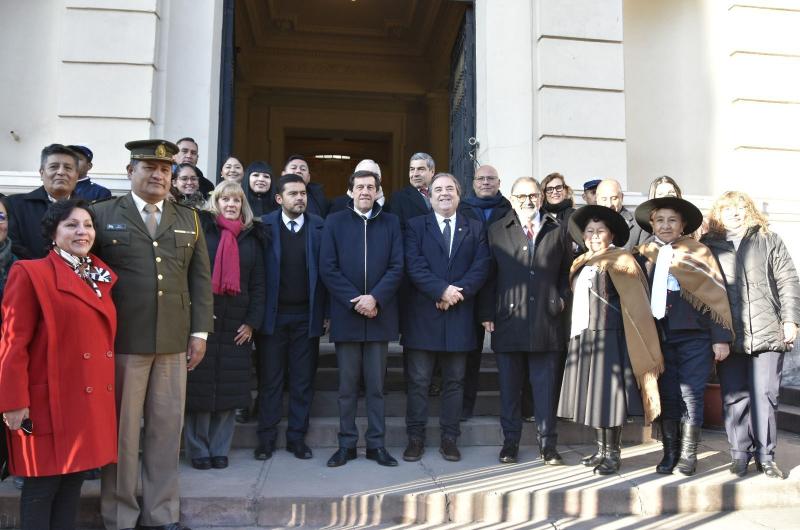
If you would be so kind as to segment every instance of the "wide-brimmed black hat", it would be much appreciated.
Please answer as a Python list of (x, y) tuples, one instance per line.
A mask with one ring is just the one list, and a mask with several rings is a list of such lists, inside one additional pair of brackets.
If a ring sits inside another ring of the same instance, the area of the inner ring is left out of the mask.
[(703, 220), (703, 216), (700, 210), (693, 204), (687, 200), (675, 197), (662, 197), (649, 200), (641, 204), (636, 208), (634, 216), (636, 221), (640, 227), (650, 233), (654, 233), (651, 225), (650, 218), (652, 211), (657, 209), (666, 208), (674, 210), (680, 213), (683, 220), (686, 224), (683, 234), (690, 234), (697, 230), (702, 224)]
[(583, 232), (587, 224), (592, 220), (598, 219), (604, 222), (613, 234), (613, 244), (618, 247), (622, 247), (627, 243), (630, 231), (625, 220), (620, 214), (608, 207), (597, 205), (587, 205), (578, 209), (571, 215), (568, 226), (570, 234), (575, 241), (583, 248), (585, 248), (583, 237)]

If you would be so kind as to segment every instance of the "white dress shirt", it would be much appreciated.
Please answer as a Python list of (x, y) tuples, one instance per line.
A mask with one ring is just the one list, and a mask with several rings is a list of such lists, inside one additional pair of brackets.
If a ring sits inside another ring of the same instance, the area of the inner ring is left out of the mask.
[(304, 224), (304, 215), (302, 214), (297, 217), (298, 218), (293, 219), (289, 218), (283, 210), (281, 215), (282, 221), (289, 231), (292, 231), (292, 227), (290, 224), (293, 220), (296, 225), (295, 231), (299, 231)]
[[(456, 224), (456, 212), (450, 217), (446, 219), (450, 220), (451, 237), (449, 242), (448, 255), (450, 255), (452, 251), (452, 247), (455, 236)], [(444, 232), (445, 225), (444, 221), (446, 218), (435, 212), (434, 212), (440, 231)]]

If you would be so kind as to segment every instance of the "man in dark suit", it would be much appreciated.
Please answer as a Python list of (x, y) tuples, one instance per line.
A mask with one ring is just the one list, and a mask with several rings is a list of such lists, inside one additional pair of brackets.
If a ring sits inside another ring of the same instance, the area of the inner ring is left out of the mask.
[(270, 243), (265, 246), (265, 260), (267, 275), (267, 293), (265, 319), (256, 338), (261, 373), (259, 393), (258, 428), (259, 444), (254, 453), (255, 459), (266, 460), (272, 456), (277, 435), (277, 426), (281, 418), (284, 382), (288, 370), (289, 404), (286, 449), (299, 459), (312, 458), (312, 451), (304, 442), (308, 428), (313, 392), (313, 384), (319, 350), (319, 338), (324, 332), (324, 288), (318, 274), (319, 251), (324, 221), (318, 216), (306, 213), (306, 185), (299, 175), (288, 174), (281, 177), (277, 184), (275, 198), (281, 209), (263, 215), (264, 230)]
[[(463, 213), (467, 217), (480, 221), (485, 228), (489, 226), (506, 215), (512, 208), (508, 199), (504, 197), (500, 191), (501, 180), (496, 169), (490, 165), (482, 165), (476, 171), (473, 180), (473, 189), (474, 195), (464, 198), (459, 205), (459, 213)], [(485, 331), (476, 312), (475, 323), (477, 338), (477, 344), (475, 349), (467, 354), (464, 382), (464, 393), (461, 417), (462, 421), (472, 417), (478, 390), (481, 358), (485, 335)]]
[(311, 181), (311, 175), (308, 163), (302, 155), (290, 155), (286, 162), (282, 175), (291, 174), (296, 174), (301, 176), (306, 184), (307, 198), (307, 212), (323, 218), (327, 216), (330, 206), (321, 184)]
[[(142, 528), (177, 530), (186, 528), (180, 524), (178, 465), (185, 400), (187, 371), (197, 366), (204, 356), (207, 336), (213, 329), (213, 301), (208, 253), (196, 211), (165, 200), (170, 190), (172, 157), (178, 149), (173, 143), (161, 140), (140, 140), (126, 143), (132, 157), (127, 169), (132, 191), (124, 196), (96, 203), (92, 207), (96, 217), (97, 254), (119, 275), (113, 293), (120, 323), (115, 342), (116, 395), (118, 410), (118, 464), (106, 466), (102, 471), (101, 508), (107, 530)], [(142, 478), (142, 505), (137, 500), (137, 485)], [(142, 458), (141, 473), (139, 463), (140, 438)], [(145, 427), (140, 434), (142, 419)]]
[(340, 419), (339, 448), (326, 464), (330, 467), (338, 467), (355, 458), (358, 433), (355, 421), (360, 377), (363, 372), (368, 421), (366, 434), (367, 458), (385, 466), (396, 466), (397, 462), (385, 448), (385, 415), (383, 389), (388, 343), (398, 337), (398, 308), (396, 296), (403, 275), (403, 252), (400, 225), (396, 216), (382, 211), (374, 199), (381, 182), (375, 172), (359, 171), (351, 174), (349, 187), (354, 197), (349, 209), (331, 214), (326, 220), (320, 252), (320, 273), (330, 295), (331, 341), (335, 342), (339, 374), (339, 409)]
[(49, 245), (42, 235), (41, 220), (52, 202), (70, 198), (74, 193), (78, 177), (78, 169), (79, 161), (78, 154), (61, 144), (51, 144), (42, 149), (39, 170), (43, 185), (28, 193), (13, 195), (8, 198), (9, 208), (9, 236), (21, 258), (36, 259), (44, 257), (48, 252)]
[(631, 212), (623, 206), (624, 196), (620, 183), (613, 179), (604, 179), (597, 185), (596, 192), (596, 204), (610, 208), (620, 214), (625, 220), (629, 227), (630, 233), (628, 241), (625, 246), (626, 250), (631, 250), (635, 247), (643, 243), (651, 235), (640, 228)]
[(567, 234), (553, 214), (547, 214), (541, 210), (543, 196), (539, 183), (531, 177), (521, 177), (514, 182), (511, 193), (512, 211), (489, 227), (488, 238), (492, 254), (492, 268), (488, 282), (481, 294), (479, 312), (485, 330), (492, 333), (492, 349), (497, 355), (501, 400), (501, 424), (505, 439), (499, 458), (502, 463), (516, 463), (521, 433), (520, 401), (524, 365), (527, 363), (532, 390), (540, 453), (545, 464), (558, 465), (562, 460), (556, 448), (556, 415), (559, 362), (566, 346), (562, 315), (569, 292), (568, 275), (572, 260), (572, 247)]
[(407, 461), (417, 461), (423, 456), (425, 441), (425, 430), (428, 418), (428, 391), (434, 367), (434, 361), (438, 358), (443, 377), (440, 418), (441, 434), (440, 452), (447, 461), (460, 461), (457, 439), (460, 434), (459, 422), (461, 414), (466, 353), (476, 348), (474, 298), (486, 279), (489, 269), (489, 253), (483, 223), (456, 213), (461, 195), (459, 182), (451, 174), (441, 173), (433, 178), (430, 187), (433, 212), (410, 220), (403, 235), (407, 274), (413, 286), (406, 302), (402, 342), (406, 348), (408, 360), (408, 394), (406, 420), (409, 441), (402, 458)]
[(409, 184), (392, 194), (390, 198), (387, 210), (391, 212), (399, 218), (404, 230), (409, 219), (421, 215), (427, 214), (431, 209), (428, 188), (435, 172), (435, 163), (430, 154), (419, 152), (412, 155), (409, 162)]

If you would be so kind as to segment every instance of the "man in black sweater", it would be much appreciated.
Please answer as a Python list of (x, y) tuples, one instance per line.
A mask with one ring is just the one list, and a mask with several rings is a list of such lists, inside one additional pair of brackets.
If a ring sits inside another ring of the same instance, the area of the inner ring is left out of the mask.
[(265, 260), (267, 275), (267, 293), (265, 318), (256, 340), (261, 372), (259, 395), (258, 432), (259, 444), (254, 453), (255, 459), (264, 460), (271, 457), (276, 443), (277, 427), (282, 415), (282, 397), (285, 374), (289, 375), (289, 404), (286, 449), (299, 459), (309, 459), (313, 454), (304, 441), (308, 427), (319, 346), (319, 337), (323, 334), (325, 290), (318, 276), (318, 261), (323, 222), (321, 218), (306, 211), (306, 186), (301, 176), (291, 174), (280, 177), (274, 197), (281, 208), (262, 216), (268, 242), (265, 248)]

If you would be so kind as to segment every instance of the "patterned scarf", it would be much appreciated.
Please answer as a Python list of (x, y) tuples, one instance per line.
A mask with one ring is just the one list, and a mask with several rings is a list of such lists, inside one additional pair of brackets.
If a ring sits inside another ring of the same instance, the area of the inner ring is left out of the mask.
[(212, 292), (217, 295), (237, 295), (241, 293), (240, 280), (239, 249), (237, 239), (243, 227), (241, 220), (226, 220), (222, 215), (218, 215), (216, 219), (217, 224), (220, 229), (220, 241), (216, 253), (212, 275)]
[[(678, 281), (681, 287), (680, 295), (696, 309), (702, 313), (708, 313), (713, 320), (728, 330), (733, 331), (732, 316), (725, 283), (716, 261), (708, 247), (688, 236), (682, 236), (671, 243), (673, 253), (669, 271)], [(638, 251), (649, 261), (656, 264), (659, 252), (660, 245), (654, 241), (639, 246)]]
[(650, 315), (647, 280), (631, 253), (621, 248), (611, 248), (598, 252), (588, 252), (576, 258), (571, 267), (570, 280), (585, 266), (595, 266), (599, 271), (608, 273), (619, 296), (625, 337), (629, 359), (641, 393), (646, 423), (652, 423), (661, 413), (661, 407), (658, 386), (658, 378), (664, 368), (664, 363), (655, 322)]
[(109, 271), (101, 267), (92, 266), (92, 260), (90, 256), (80, 257), (72, 254), (56, 246), (53, 249), (55, 253), (61, 257), (86, 284), (93, 289), (98, 298), (102, 298), (102, 294), (96, 282), (105, 283), (111, 282), (111, 275)]

